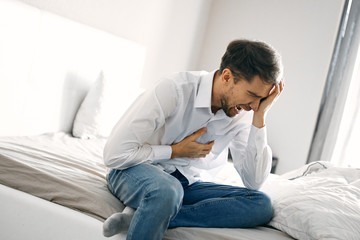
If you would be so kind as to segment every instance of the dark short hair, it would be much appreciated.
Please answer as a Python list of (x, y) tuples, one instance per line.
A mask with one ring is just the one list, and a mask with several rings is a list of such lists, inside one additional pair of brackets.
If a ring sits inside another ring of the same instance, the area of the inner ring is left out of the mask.
[(263, 82), (270, 84), (277, 84), (280, 82), (282, 75), (282, 68), (281, 57), (273, 47), (263, 42), (241, 39), (230, 42), (222, 59), (220, 66), (220, 75), (225, 68), (229, 68), (234, 76), (235, 83), (243, 78), (249, 82), (257, 75), (261, 78)]

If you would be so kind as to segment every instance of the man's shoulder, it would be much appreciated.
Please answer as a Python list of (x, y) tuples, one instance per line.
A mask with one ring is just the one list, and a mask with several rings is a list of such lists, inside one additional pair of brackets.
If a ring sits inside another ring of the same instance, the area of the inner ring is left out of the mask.
[(161, 91), (166, 91), (166, 92), (177, 95), (178, 94), (182, 95), (196, 91), (199, 85), (200, 80), (203, 75), (207, 74), (207, 72), (205, 71), (186, 71), (182, 72), (179, 72), (168, 74), (162, 77), (154, 86), (154, 90), (158, 92)]
[(182, 72), (178, 72), (170, 74), (166, 76), (165, 75), (165, 79), (174, 81), (175, 84), (180, 84), (184, 83), (186, 84), (193, 83), (197, 83), (199, 82), (201, 77), (204, 75), (208, 74), (208, 72), (206, 71), (184, 71)]
[(182, 95), (188, 93), (196, 92), (200, 82), (201, 76), (205, 75), (208, 73), (205, 71), (186, 71), (182, 72), (179, 72), (173, 73), (163, 76), (163, 78), (156, 84), (155, 85), (155, 89), (158, 90), (160, 89), (161, 91), (167, 89), (168, 92), (171, 92)]

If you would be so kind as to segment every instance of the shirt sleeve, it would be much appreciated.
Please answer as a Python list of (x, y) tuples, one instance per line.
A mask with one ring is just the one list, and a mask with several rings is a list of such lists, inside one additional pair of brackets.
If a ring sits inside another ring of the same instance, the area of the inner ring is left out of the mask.
[(231, 143), (229, 147), (233, 158), (234, 165), (236, 169), (240, 175), (244, 184), (247, 188), (256, 190), (259, 189), (270, 173), (272, 157), (272, 152), (270, 148), (267, 143), (267, 134), (266, 127), (260, 128), (251, 125), (251, 127), (245, 130), (239, 132), (235, 139)]
[(125, 169), (138, 164), (145, 163), (156, 163), (170, 159), (172, 152), (171, 146), (167, 145), (161, 145), (159, 141), (157, 144), (150, 144), (150, 139), (154, 132), (161, 130), (165, 123), (165, 119), (170, 116), (176, 109), (178, 102), (178, 95), (174, 81), (170, 80), (162, 80), (157, 86), (141, 95), (130, 107), (124, 115), (115, 126), (109, 137), (104, 149), (104, 161), (106, 166), (110, 168), (121, 169)]

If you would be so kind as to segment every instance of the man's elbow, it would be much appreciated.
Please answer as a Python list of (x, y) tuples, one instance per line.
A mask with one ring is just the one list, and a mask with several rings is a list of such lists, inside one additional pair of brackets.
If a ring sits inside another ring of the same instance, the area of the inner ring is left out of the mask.
[(242, 178), (243, 183), (245, 187), (251, 190), (259, 190), (262, 186), (266, 179), (266, 177), (264, 176), (256, 176), (252, 175), (250, 176), (245, 173), (243, 173)]
[(264, 182), (258, 183), (254, 181), (253, 182), (243, 181), (244, 185), (247, 189), (254, 190), (259, 190), (261, 187), (263, 183)]
[(125, 153), (119, 155), (113, 156), (107, 156), (105, 153), (104, 158), (104, 165), (108, 168), (110, 168), (122, 170), (126, 169), (134, 165), (135, 165), (136, 160), (135, 162), (133, 158), (131, 157), (134, 156), (130, 153)]
[(118, 163), (118, 159), (114, 158), (110, 158), (104, 157), (104, 165), (108, 168), (115, 168), (115, 165), (118, 165), (115, 163)]
[(124, 167), (123, 166), (126, 161), (126, 156), (121, 155), (119, 156), (112, 156), (114, 155), (104, 153), (103, 160), (104, 158), (104, 165), (108, 168), (124, 169)]

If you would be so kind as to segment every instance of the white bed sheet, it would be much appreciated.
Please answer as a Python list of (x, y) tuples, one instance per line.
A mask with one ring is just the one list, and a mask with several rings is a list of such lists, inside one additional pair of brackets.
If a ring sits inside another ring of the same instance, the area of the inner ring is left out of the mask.
[(106, 140), (102, 139), (85, 140), (73, 137), (69, 134), (59, 132), (39, 135), (35, 136), (13, 137), (0, 137), (0, 184), (8, 186), (28, 193), (41, 198), (79, 211), (95, 217), (100, 220), (104, 220), (115, 212), (123, 210), (124, 206), (108, 190), (105, 177), (106, 171), (102, 158), (102, 150)]

